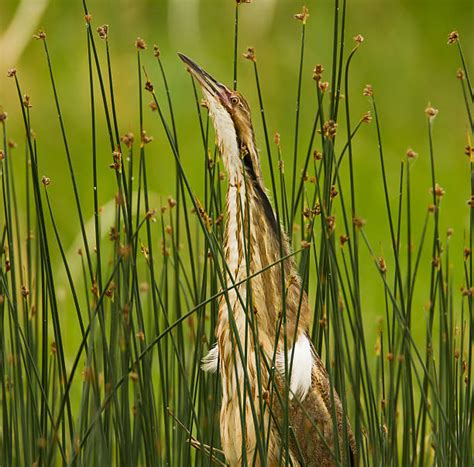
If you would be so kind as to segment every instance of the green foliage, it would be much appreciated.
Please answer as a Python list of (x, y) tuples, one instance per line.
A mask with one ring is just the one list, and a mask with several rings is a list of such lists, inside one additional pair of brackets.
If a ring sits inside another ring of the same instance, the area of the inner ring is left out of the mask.
[[(219, 439), (220, 378), (200, 371), (200, 361), (214, 341), (218, 302), (227, 296), (223, 240), (226, 181), (208, 116), (199, 105), (199, 95), (194, 83), (187, 84), (196, 102), (182, 99), (157, 48), (153, 55), (142, 40), (136, 41), (136, 70), (113, 63), (112, 38), (105, 27), (96, 34), (92, 19), (86, 17), (86, 36), (80, 59), (88, 63), (80, 91), (89, 121), (65, 121), (64, 112), (71, 90), (57, 79), (56, 41), (38, 33), (52, 89), (51, 105), (58, 120), (46, 137), (33, 131), (44, 117), (25, 93), (27, 76), (11, 70), (10, 90), (18, 95), (18, 112), (1, 113), (3, 148), (1, 155), (2, 243), (0, 262), (0, 465), (203, 465), (225, 463)], [(364, 89), (372, 113), (356, 118), (351, 112), (354, 96), (350, 78), (363, 48), (361, 36), (351, 43), (346, 30), (347, 2), (335, 0), (332, 15), (332, 36), (326, 35), (325, 70), (315, 69), (314, 81), (304, 73), (312, 22), (297, 22), (292, 34), (299, 37), (291, 100), (296, 96), (296, 112), (283, 120), (291, 145), (270, 134), (266, 102), (276, 98), (258, 60), (244, 63), (239, 56), (246, 5), (235, 5), (233, 68), (234, 84), (241, 83), (244, 68), (246, 90), (255, 81), (254, 125), (259, 127), (262, 161), (277, 217), (289, 235), (314, 312), (311, 336), (352, 423), (361, 465), (470, 465), (472, 461), (473, 386), (472, 382), (473, 322), (473, 197), (462, 209), (469, 223), (442, 210), (444, 191), (440, 185), (436, 153), (436, 110), (429, 104), (426, 110), (426, 174), (419, 173), (414, 151), (408, 151), (395, 175), (384, 148), (379, 93), (384, 92), (383, 83)], [(450, 35), (451, 51), (459, 50), (461, 69), (458, 75), (466, 110), (468, 132), (459, 128), (460, 139), (466, 139), (469, 172), (455, 175), (458, 186), (464, 177), (467, 192), (474, 197), (474, 161), (472, 137), (473, 89), (459, 38)], [(125, 133), (120, 121), (131, 121), (115, 91), (125, 76), (134, 78), (137, 135)], [(64, 157), (62, 180), (43, 176), (43, 137)], [(368, 132), (378, 165), (370, 180), (364, 174), (357, 138)], [(197, 137), (191, 145), (180, 127), (181, 106), (195, 113)], [(380, 188), (379, 212), (368, 211), (360, 200), (367, 188), (360, 181)], [(443, 216), (464, 235), (464, 252), (452, 247), (453, 230), (444, 233)], [(21, 122), (24, 154), (10, 142), (10, 121)], [(431, 190), (428, 208), (418, 206), (419, 178), (427, 177)], [(153, 124), (160, 139), (159, 155), (151, 149), (154, 143), (146, 130)], [(153, 190), (162, 182), (174, 192), (166, 201)], [(80, 251), (68, 250), (71, 229), (77, 233)], [(100, 191), (108, 191), (112, 178), (115, 195), (108, 203)], [(261, 431), (257, 447), (264, 453), (267, 433)], [(184, 162), (191, 146), (195, 160), (191, 168)], [(281, 438), (287, 443), (293, 433), (287, 425)], [(259, 332), (250, 318), (248, 333)], [(77, 142), (75, 128), (88, 139)], [(238, 342), (236, 353), (243, 354), (245, 344)], [(85, 168), (92, 183), (85, 189)], [(285, 313), (282, 309), (281, 329), (285, 329)], [(100, 162), (107, 153), (109, 168)], [(47, 81), (46, 73), (33, 78)], [(281, 397), (287, 408), (288, 392)], [(56, 207), (61, 197), (65, 207)]]

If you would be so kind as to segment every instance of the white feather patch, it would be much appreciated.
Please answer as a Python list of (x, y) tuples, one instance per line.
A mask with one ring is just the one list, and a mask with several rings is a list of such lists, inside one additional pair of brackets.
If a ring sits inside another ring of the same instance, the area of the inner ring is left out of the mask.
[(218, 364), (219, 354), (217, 344), (215, 344), (209, 351), (206, 356), (203, 357), (201, 361), (201, 369), (206, 372), (216, 373), (218, 369)]
[[(302, 401), (306, 396), (312, 385), (312, 369), (314, 361), (314, 357), (312, 347), (308, 338), (305, 334), (301, 334), (293, 348), (287, 350), (288, 369), (291, 368), (290, 383), (290, 393), (289, 398), (291, 399), (295, 396)], [(283, 351), (279, 351), (276, 357), (276, 367), (280, 373), (285, 374), (285, 357)]]

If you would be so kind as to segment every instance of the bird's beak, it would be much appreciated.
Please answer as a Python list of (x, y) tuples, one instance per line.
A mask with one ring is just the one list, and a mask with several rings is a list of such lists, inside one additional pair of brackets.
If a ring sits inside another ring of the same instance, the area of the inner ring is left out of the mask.
[(227, 87), (216, 80), (197, 64), (184, 54), (178, 53), (178, 55), (187, 66), (188, 71), (198, 82), (203, 90), (212, 97), (219, 101), (225, 108), (230, 108), (230, 96), (231, 92)]

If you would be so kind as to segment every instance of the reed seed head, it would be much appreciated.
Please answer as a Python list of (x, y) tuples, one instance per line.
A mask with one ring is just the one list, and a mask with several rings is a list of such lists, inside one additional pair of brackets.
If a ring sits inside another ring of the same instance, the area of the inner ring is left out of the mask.
[(142, 130), (141, 135), (141, 141), (142, 145), (144, 145), (150, 143), (152, 140), (153, 142), (153, 136), (149, 136), (147, 135), (145, 130)]
[(339, 242), (341, 247), (342, 247), (348, 242), (350, 237), (346, 234), (339, 236)]
[(409, 148), (406, 152), (406, 155), (408, 159), (416, 159), (418, 157), (418, 153), (416, 153), (413, 149)]
[(31, 102), (30, 97), (28, 94), (24, 94), (22, 103), (25, 108), (31, 108), (32, 106)]
[(154, 44), (153, 47), (153, 53), (155, 58), (159, 59), (161, 55), (161, 52), (158, 46), (159, 45)]
[(8, 114), (2, 110), (0, 112), (0, 122), (2, 122), (2, 123), (7, 120)]
[(128, 132), (121, 137), (121, 141), (129, 148), (130, 148), (133, 146), (134, 140), (134, 135), (132, 132)]
[(11, 68), (7, 70), (7, 77), (15, 77), (16, 75), (16, 70), (15, 68)]
[(274, 135), (274, 142), (276, 146), (280, 146), (281, 137), (279, 132), (275, 132)]
[(301, 247), (304, 249), (309, 249), (311, 245), (311, 243), (305, 240), (301, 240)]
[(36, 34), (32, 37), (36, 40), (44, 40), (46, 39), (46, 35), (45, 31), (41, 30)]
[(46, 176), (42, 176), (41, 181), (42, 183), (45, 187), (50, 185), (51, 181), (51, 179), (50, 178)]
[(319, 81), (318, 84), (318, 86), (322, 93), (326, 92), (329, 87), (329, 82), (325, 81)]
[(368, 84), (365, 85), (363, 92), (363, 96), (369, 97), (373, 97), (373, 89), (372, 85)]
[(145, 84), (145, 89), (149, 92), (153, 92), (154, 88), (154, 87), (151, 81), (147, 79), (146, 83)]
[(459, 35), (458, 31), (452, 31), (448, 36), (448, 40), (447, 42), (449, 45), (457, 43), (459, 39)]
[(318, 64), (314, 67), (313, 72), (313, 79), (318, 82), (319, 81), (321, 80), (322, 75), (324, 71), (324, 68), (322, 64)]
[(84, 17), (84, 18), (86, 22), (87, 23), (89, 24), (92, 20), (92, 15), (90, 14), (86, 14)]
[(5, 154), (3, 150), (1, 148), (0, 151), (0, 161), (3, 161), (5, 158)]
[(353, 39), (356, 44), (356, 46), (358, 46), (364, 41), (364, 37), (360, 34), (357, 34), (357, 35), (353, 37)]
[(23, 298), (27, 298), (30, 293), (30, 292), (26, 286), (27, 285), (21, 285), (20, 292)]
[(149, 103), (149, 106), (152, 112), (153, 112), (157, 111), (158, 107), (155, 101), (154, 100)]
[(138, 37), (135, 42), (135, 47), (139, 50), (144, 50), (148, 47), (147, 46), (145, 42), (142, 38)]
[(428, 104), (428, 107), (425, 109), (425, 113), (430, 120), (432, 120), (437, 116), (438, 112), (439, 111), (430, 105), (432, 104)]
[(363, 219), (359, 217), (354, 217), (353, 220), (353, 225), (354, 225), (358, 228), (362, 228), (366, 223), (367, 222)]
[(299, 21), (300, 21), (305, 25), (307, 20), (309, 17), (309, 11), (307, 7), (303, 5), (302, 12), (294, 15), (294, 18)]
[(335, 135), (336, 136), (338, 124), (333, 120), (329, 120), (323, 124), (323, 135), (329, 138), (330, 139), (334, 139)]
[(385, 260), (382, 256), (380, 256), (377, 261), (379, 269), (382, 273), (383, 274), (385, 274), (387, 270), (387, 266)]
[(254, 47), (248, 47), (246, 52), (243, 53), (244, 58), (253, 62), (256, 62), (256, 58), (255, 49)]
[(465, 79), (465, 73), (463, 69), (459, 68), (456, 73), (456, 77), (460, 80), (461, 80), (461, 81)]
[(323, 153), (315, 149), (313, 152), (313, 158), (315, 161), (319, 161), (323, 159)]
[(468, 247), (465, 247), (463, 253), (464, 261), (467, 261), (469, 258), (471, 254), (471, 249), (467, 248)]
[(108, 36), (108, 30), (109, 26), (106, 24), (102, 25), (97, 28), (97, 32), (100, 38), (104, 40), (107, 40)]
[(474, 147), (470, 145), (466, 145), (465, 150), (465, 155), (469, 157), (470, 158), (472, 158), (474, 154)]
[(368, 111), (363, 115), (362, 120), (362, 122), (367, 124), (371, 122), (372, 120), (372, 116), (370, 111)]
[[(434, 193), (437, 198), (441, 198), (445, 195), (445, 191), (438, 183), (435, 184)], [(430, 188), (430, 191), (432, 195), (433, 193), (433, 188)]]

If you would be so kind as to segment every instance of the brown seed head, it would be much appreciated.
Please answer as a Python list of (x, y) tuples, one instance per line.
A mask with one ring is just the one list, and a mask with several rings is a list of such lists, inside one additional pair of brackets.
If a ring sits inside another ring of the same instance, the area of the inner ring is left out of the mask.
[(379, 257), (377, 261), (378, 265), (380, 271), (384, 274), (386, 273), (387, 269), (386, 263), (383, 257)]
[(326, 92), (329, 87), (329, 82), (325, 81), (319, 81), (318, 86), (322, 93)]
[(86, 14), (84, 17), (85, 21), (88, 23), (90, 23), (92, 20), (92, 15), (90, 14)]
[(278, 166), (280, 173), (284, 174), (285, 165), (283, 160), (279, 160), (278, 162)]
[(474, 154), (474, 147), (470, 145), (466, 145), (464, 154), (470, 158), (472, 158)]
[(356, 44), (356, 46), (358, 46), (364, 41), (364, 37), (360, 34), (357, 34), (357, 35), (353, 37), (353, 39)]
[(321, 78), (324, 71), (324, 68), (322, 64), (318, 64), (314, 67), (313, 72), (313, 79), (316, 81), (320, 81)]
[(30, 99), (30, 96), (28, 94), (24, 94), (22, 103), (25, 108), (31, 108), (32, 106)]
[(41, 181), (44, 186), (46, 186), (50, 185), (51, 181), (49, 177), (45, 176), (42, 176)]
[(129, 148), (131, 148), (133, 144), (134, 140), (134, 135), (132, 132), (128, 132), (121, 137), (121, 141)]
[(413, 149), (409, 148), (406, 152), (406, 155), (408, 159), (416, 159), (418, 157), (418, 153), (416, 153)]
[(336, 136), (338, 123), (334, 122), (336, 121), (330, 120), (326, 122), (325, 122), (323, 126), (323, 134), (330, 139), (332, 139)]
[(4, 123), (3, 122), (7, 120), (8, 114), (2, 110), (0, 112), (0, 122)]
[(98, 34), (101, 39), (106, 40), (108, 37), (108, 25), (106, 24), (103, 25), (98, 27), (97, 30)]
[(135, 42), (135, 47), (139, 50), (145, 50), (147, 46), (146, 45), (145, 41), (139, 37), (138, 37)]
[(347, 235), (341, 235), (339, 239), (340, 246), (342, 247), (346, 244), (345, 243), (349, 241), (349, 236)]
[(319, 161), (323, 159), (323, 154), (319, 151), (316, 148), (313, 152), (313, 156), (314, 160)]
[(26, 298), (29, 294), (30, 293), (28, 289), (25, 285), (21, 285), (20, 292), (22, 296), (22, 297)]
[(3, 150), (1, 148), (0, 151), (0, 161), (3, 161), (5, 158), (5, 154)]
[(149, 103), (149, 106), (152, 112), (156, 111), (158, 108), (158, 107), (155, 101), (154, 100)]
[(455, 43), (458, 42), (459, 38), (459, 34), (457, 31), (453, 31), (449, 34), (447, 43), (450, 45)]
[(254, 47), (248, 47), (246, 52), (243, 53), (243, 57), (248, 60), (255, 62), (256, 62), (256, 58), (255, 49)]
[(328, 231), (331, 232), (335, 229), (336, 221), (336, 217), (333, 215), (326, 217), (327, 227), (328, 225)]
[(37, 34), (33, 35), (33, 38), (36, 40), (44, 40), (46, 37), (46, 33), (42, 30), (40, 30)]
[(301, 247), (304, 249), (309, 249), (311, 245), (311, 243), (305, 240), (302, 240), (301, 243)]
[(438, 110), (434, 108), (429, 104), (428, 103), (428, 107), (425, 109), (425, 113), (430, 120), (433, 120), (436, 116), (438, 114)]
[(456, 77), (460, 80), (464, 80), (465, 76), (464, 70), (463, 70), (460, 68), (459, 68), (456, 73)]
[(300, 21), (305, 25), (307, 20), (310, 15), (309, 16), (309, 11), (307, 7), (305, 6), (303, 6), (302, 12), (294, 15), (294, 17), (295, 19)]
[(374, 96), (373, 95), (373, 90), (372, 85), (368, 84), (364, 87), (363, 94), (363, 96), (370, 97)]
[(452, 237), (452, 236), (454, 233), (454, 229), (452, 228), (448, 228), (447, 231), (447, 235), (448, 237)]
[(440, 258), (436, 256), (432, 260), (432, 264), (435, 269), (438, 269), (440, 266)]
[(363, 115), (362, 120), (362, 122), (369, 124), (372, 120), (371, 112), (369, 111), (368, 111)]
[(7, 77), (12, 77), (16, 76), (16, 69), (14, 68), (12, 68), (7, 71)]
[[(10, 139), (9, 139), (7, 144), (8, 146), (8, 148), (13, 149), (17, 147), (17, 143), (14, 140)], [(1, 119), (1, 112), (0, 114), (0, 121)]]
[(147, 79), (147, 80), (145, 84), (145, 89), (150, 92), (153, 92), (154, 88), (152, 83), (151, 81)]
[(142, 145), (150, 143), (152, 140), (153, 142), (153, 136), (149, 136), (147, 135), (145, 130), (143, 130), (141, 134), (141, 139)]
[(274, 135), (274, 142), (276, 146), (279, 146), (280, 144), (281, 138), (279, 133), (277, 132), (275, 132)]
[(359, 217), (354, 217), (353, 220), (353, 224), (358, 228), (362, 228), (366, 223), (367, 222), (363, 219)]
[[(441, 198), (444, 196), (445, 192), (445, 191), (440, 185), (436, 183), (435, 186), (434, 191), (435, 195), (437, 198)], [(433, 193), (433, 188), (432, 189), (431, 187), (430, 192)]]
[(463, 252), (464, 260), (467, 261), (470, 256), (471, 252), (471, 250), (469, 248), (465, 247)]
[(330, 191), (330, 196), (331, 200), (335, 198), (338, 194), (338, 192), (335, 185), (332, 185)]
[(156, 214), (156, 209), (151, 209), (149, 210), (148, 210), (145, 216), (146, 219), (151, 220), (155, 220), (154, 217)]
[(169, 196), (168, 197), (167, 199), (168, 205), (170, 208), (171, 209), (175, 207), (177, 203), (177, 202), (173, 197)]

